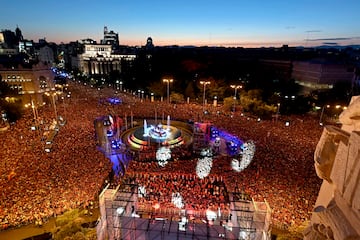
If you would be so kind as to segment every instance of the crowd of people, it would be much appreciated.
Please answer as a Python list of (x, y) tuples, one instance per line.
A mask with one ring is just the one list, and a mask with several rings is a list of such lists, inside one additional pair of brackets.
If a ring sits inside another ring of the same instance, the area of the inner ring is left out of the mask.
[(179, 209), (179, 205), (174, 204), (173, 199), (173, 194), (176, 194), (181, 198), (180, 209), (186, 209), (187, 211), (200, 212), (204, 212), (208, 209), (215, 212), (219, 209), (228, 215), (229, 209), (229, 201), (227, 191), (224, 183), (219, 176), (213, 176), (208, 178), (200, 179), (195, 175), (191, 174), (180, 174), (176, 172), (165, 173), (145, 172), (140, 172), (132, 171), (125, 175), (123, 182), (130, 184), (134, 184), (143, 188), (144, 192), (141, 197), (138, 198), (138, 209), (144, 209), (160, 207), (167, 209)]
[[(73, 82), (69, 85), (73, 96), (58, 104), (58, 112), (68, 121), (60, 129), (54, 140), (51, 153), (44, 152), (44, 143), (41, 139), (46, 125), (51, 123), (54, 115), (52, 106), (45, 106), (38, 109), (41, 119), (40, 130), (32, 131), (29, 127), (34, 124), (31, 112), (27, 112), (24, 117), (11, 126), (9, 130), (1, 133), (0, 170), (0, 225), (2, 229), (40, 221), (44, 221), (48, 218), (60, 214), (69, 209), (86, 206), (97, 201), (97, 196), (112, 169), (111, 163), (97, 147), (93, 122), (95, 118), (111, 113), (126, 117), (130, 126), (130, 115), (135, 119), (152, 118), (156, 110), (158, 116), (170, 115), (172, 119), (186, 121), (207, 121), (217, 127), (238, 137), (244, 141), (253, 140), (257, 146), (254, 158), (249, 167), (241, 172), (233, 171), (231, 167), (232, 157), (224, 155), (216, 156), (208, 179), (214, 176), (224, 176), (224, 187), (229, 193), (238, 189), (251, 196), (255, 201), (267, 201), (272, 209), (272, 223), (283, 226), (298, 225), (309, 219), (322, 181), (317, 177), (313, 164), (313, 154), (322, 131), (317, 120), (309, 116), (291, 116), (274, 120), (257, 120), (240, 114), (240, 112), (226, 113), (221, 107), (207, 106), (208, 114), (203, 114), (201, 105), (191, 103), (189, 104), (173, 105), (159, 101), (152, 102), (148, 99), (142, 99), (130, 93), (116, 93), (122, 100), (122, 104), (113, 105), (98, 101), (101, 97), (114, 96), (114, 89), (99, 90)], [(176, 187), (169, 179), (173, 179), (175, 175), (195, 174), (197, 159), (187, 153), (163, 167), (159, 167), (154, 161), (132, 161), (126, 174), (142, 176), (146, 174), (169, 174), (150, 182), (144, 182), (141, 177), (134, 179), (147, 186), (148, 191), (161, 193), (160, 186)], [(194, 195), (192, 182), (207, 181), (191, 177), (192, 181), (180, 177), (176, 180), (190, 187), (178, 189), (183, 197), (191, 197), (190, 205), (203, 210), (206, 206), (202, 206), (204, 189), (200, 188)], [(211, 204), (221, 204), (220, 198), (212, 198), (210, 193)], [(289, 126), (285, 126), (284, 120), (291, 122)]]
[[(111, 169), (111, 165), (108, 160), (96, 147), (94, 136), (93, 117), (98, 115), (98, 108), (89, 106), (85, 108), (83, 104), (96, 99), (81, 99), (82, 91), (73, 89), (73, 99), (68, 99), (64, 106), (59, 102), (57, 107), (58, 113), (66, 119), (67, 123), (60, 128), (52, 143), (52, 151), (48, 153), (44, 151), (47, 130), (48, 130), (54, 119), (53, 107), (49, 105), (37, 109), (39, 118), (35, 121), (31, 111), (25, 113), (23, 117), (11, 126), (9, 130), (1, 132), (0, 160), (0, 228), (5, 229), (31, 223), (43, 223), (51, 217), (61, 214), (67, 210), (79, 207), (85, 207), (97, 201), (98, 194)], [(37, 126), (38, 130), (31, 130), (33, 126)]]

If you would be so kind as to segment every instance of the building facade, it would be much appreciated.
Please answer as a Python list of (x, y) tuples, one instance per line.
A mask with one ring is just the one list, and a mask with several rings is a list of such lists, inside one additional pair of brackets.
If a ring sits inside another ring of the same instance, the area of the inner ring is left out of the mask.
[(38, 60), (41, 62), (52, 65), (55, 61), (54, 54), (54, 52), (52, 48), (46, 45), (41, 47), (40, 47), (38, 51)]
[(360, 163), (360, 119), (360, 96), (354, 96), (347, 109), (343, 111), (339, 118), (342, 124), (341, 128), (333, 126), (326, 126), (316, 148), (314, 156), (316, 173), (323, 180), (308, 228), (304, 231), (304, 240), (318, 240), (333, 239), (337, 240), (354, 239), (360, 239)]
[(18, 28), (16, 28), (15, 32), (14, 32), (10, 30), (4, 30), (0, 32), (0, 55), (13, 55), (18, 53), (19, 51), (18, 46), (20, 41), (24, 40), (23, 39), (21, 32), (22, 31)]
[(104, 30), (104, 37), (101, 41), (101, 44), (105, 44), (114, 46), (115, 47), (119, 46), (119, 40), (118, 33), (116, 33), (112, 30), (109, 31), (107, 27), (105, 25)]
[(292, 77), (299, 85), (303, 86), (304, 92), (310, 92), (313, 90), (327, 90), (333, 88), (334, 84), (338, 82), (347, 82), (351, 83), (353, 79), (354, 75), (353, 69), (344, 64), (333, 63), (321, 61), (294, 61), (292, 71)]
[(73, 65), (72, 67), (78, 69), (87, 75), (100, 74), (108, 74), (113, 71), (117, 71), (121, 72), (121, 61), (132, 61), (136, 58), (136, 54), (118, 54), (114, 53), (112, 49), (112, 45), (104, 44), (84, 44), (84, 51), (82, 54), (78, 54), (75, 59), (72, 60)]
[(52, 66), (43, 64), (38, 64), (31, 67), (25, 67), (19, 64), (18, 67), (5, 67), (0, 64), (0, 73), (2, 81), (6, 83), (12, 89), (16, 91), (24, 104), (34, 103), (40, 106), (44, 103), (45, 96), (44, 96), (46, 92), (54, 91), (55, 89), (53, 78), (54, 80), (54, 75), (50, 68)]

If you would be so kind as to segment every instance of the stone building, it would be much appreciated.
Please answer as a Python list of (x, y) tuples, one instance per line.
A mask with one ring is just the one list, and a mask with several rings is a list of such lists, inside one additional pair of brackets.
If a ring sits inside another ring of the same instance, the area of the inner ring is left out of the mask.
[(360, 239), (360, 96), (354, 96), (351, 101), (348, 108), (340, 115), (339, 119), (342, 124), (341, 128), (333, 126), (326, 126), (319, 141), (314, 155), (316, 174), (323, 180), (313, 212), (311, 221), (304, 233), (304, 239), (309, 240), (335, 239), (339, 240), (348, 239)]
[(136, 54), (118, 54), (114, 53), (112, 49), (112, 45), (104, 44), (84, 44), (84, 51), (82, 54), (78, 54), (72, 63), (73, 63), (73, 67), (78, 69), (84, 73), (88, 75), (99, 74), (108, 74), (113, 71), (117, 71), (121, 72), (121, 65), (122, 61), (132, 61), (136, 58)]
[(50, 68), (50, 65), (40, 64), (28, 66), (24, 66), (20, 64), (16, 66), (6, 66), (0, 65), (0, 72), (1, 78), (9, 87), (17, 92), (22, 100), (23, 104), (27, 104), (32, 102), (40, 106), (45, 102), (45, 92), (55, 91), (54, 80), (54, 75)]
[(104, 37), (101, 41), (101, 45), (102, 44), (112, 45), (115, 49), (118, 45), (119, 47), (119, 40), (118, 33), (116, 33), (112, 30), (109, 31), (107, 27), (105, 25), (104, 30)]
[(294, 61), (292, 64), (292, 77), (297, 83), (303, 87), (303, 92), (305, 93), (310, 92), (314, 90), (325, 90), (332, 89), (337, 82), (347, 82), (351, 83), (353, 79), (354, 75), (354, 69), (344, 64), (336, 63), (320, 60), (313, 60), (311, 61)]

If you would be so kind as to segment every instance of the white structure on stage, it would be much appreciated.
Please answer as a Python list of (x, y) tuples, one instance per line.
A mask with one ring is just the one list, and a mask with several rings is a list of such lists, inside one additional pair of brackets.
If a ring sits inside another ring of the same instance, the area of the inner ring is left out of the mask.
[(97, 229), (97, 240), (114, 239), (160, 240), (165, 239), (180, 239), (184, 240), (199, 239), (219, 240), (223, 239), (234, 240), (250, 240), (254, 239), (263, 240), (271, 240), (270, 226), (271, 220), (271, 210), (267, 202), (257, 202), (242, 193), (229, 193), (230, 201), (230, 213), (223, 213), (219, 210), (215, 211), (208, 210), (204, 211), (196, 211), (183, 209), (183, 197), (178, 193), (173, 193), (172, 198), (173, 204), (175, 201), (179, 209), (157, 208), (151, 207), (139, 208), (137, 199), (149, 194), (140, 187), (132, 184), (124, 184), (114, 189), (105, 188), (99, 197), (100, 210), (101, 216), (98, 222)]

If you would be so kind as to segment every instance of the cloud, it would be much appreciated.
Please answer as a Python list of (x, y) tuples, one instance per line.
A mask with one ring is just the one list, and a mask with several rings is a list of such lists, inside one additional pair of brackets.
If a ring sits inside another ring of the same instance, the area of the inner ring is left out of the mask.
[(308, 30), (304, 32), (310, 33), (323, 32), (320, 30)]
[(324, 45), (338, 45), (338, 43), (336, 42), (323, 42)]
[(350, 40), (355, 39), (357, 38), (349, 37), (341, 37), (337, 38), (325, 38), (309, 39), (305, 39), (308, 41), (337, 41)]

